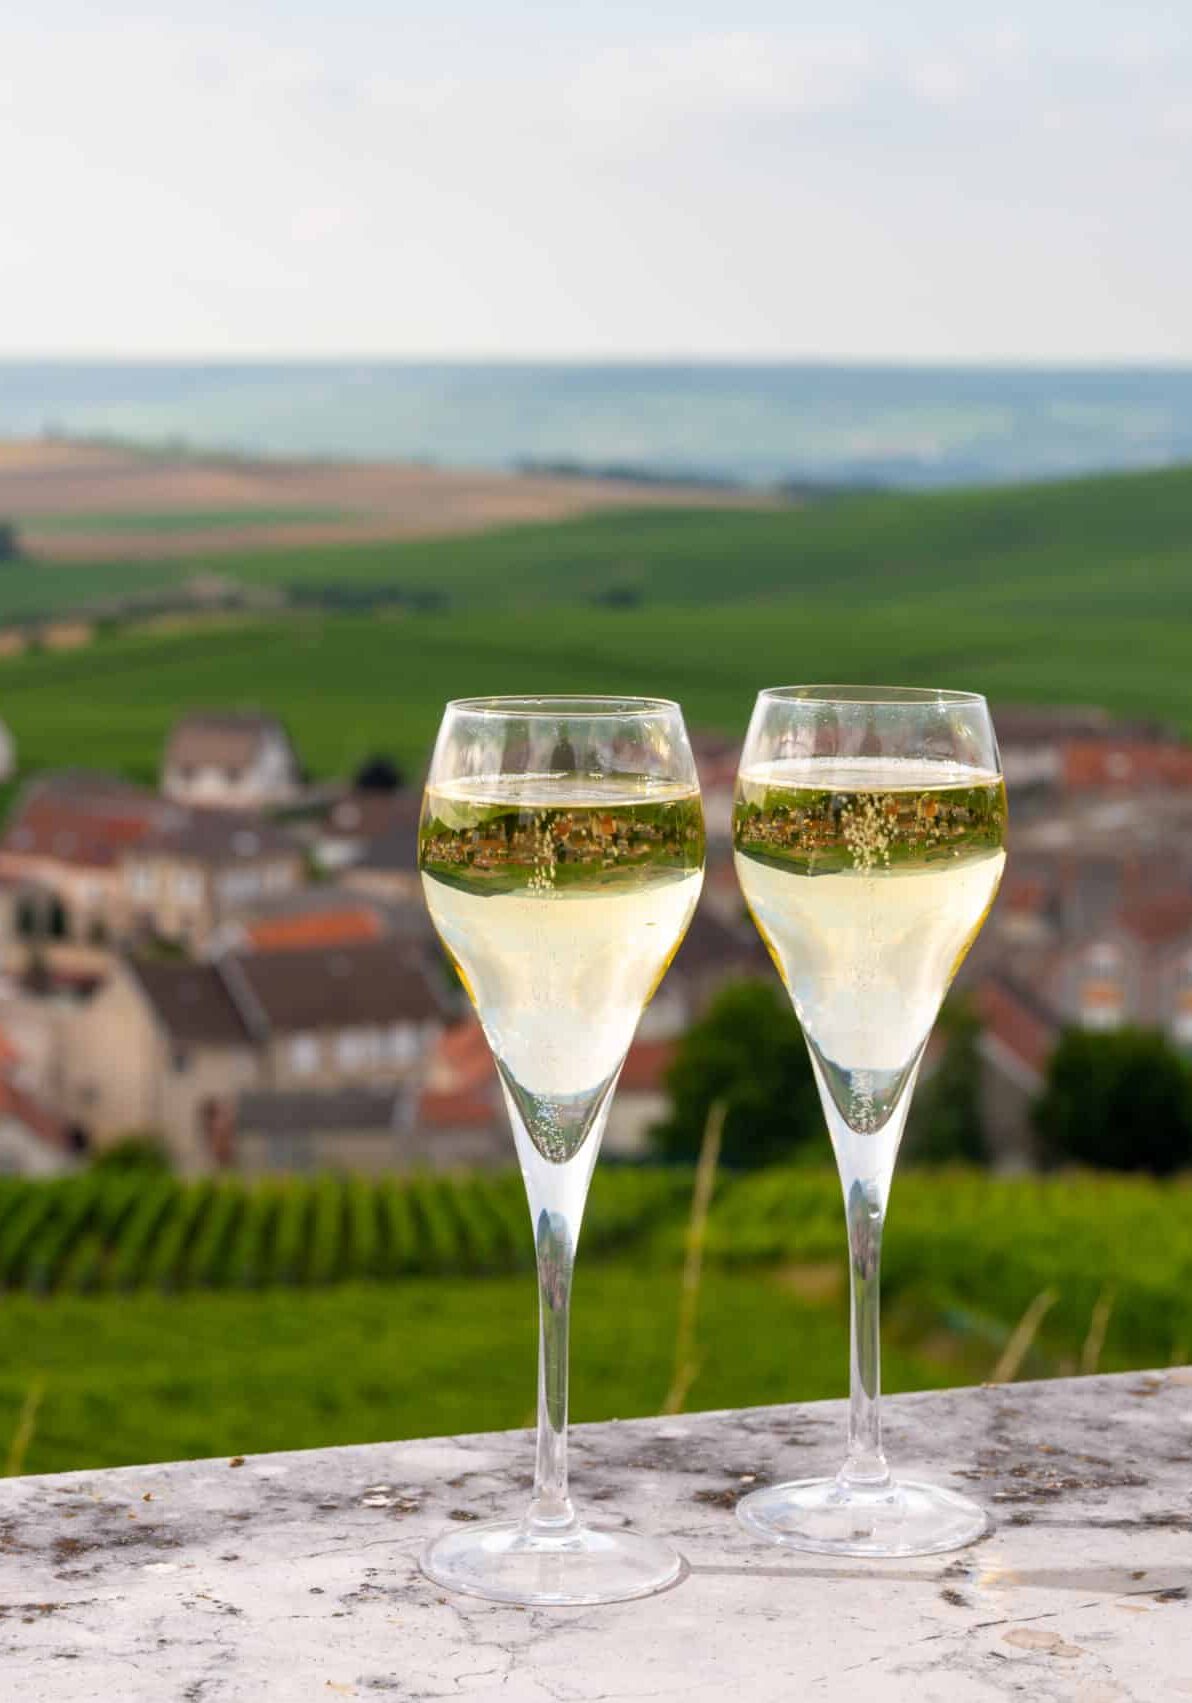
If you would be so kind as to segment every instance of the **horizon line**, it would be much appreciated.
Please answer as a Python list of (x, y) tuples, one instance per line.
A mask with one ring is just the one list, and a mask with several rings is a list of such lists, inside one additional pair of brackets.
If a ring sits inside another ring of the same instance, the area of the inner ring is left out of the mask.
[(965, 356), (929, 357), (878, 355), (653, 353), (581, 354), (436, 353), (428, 354), (362, 352), (322, 353), (193, 353), (11, 352), (0, 349), (0, 364), (11, 367), (70, 366), (132, 366), (251, 367), (296, 366), (327, 367), (364, 365), (406, 367), (616, 367), (802, 368), (815, 369), (1046, 372), (1192, 372), (1192, 355), (1043, 357), (1021, 356)]

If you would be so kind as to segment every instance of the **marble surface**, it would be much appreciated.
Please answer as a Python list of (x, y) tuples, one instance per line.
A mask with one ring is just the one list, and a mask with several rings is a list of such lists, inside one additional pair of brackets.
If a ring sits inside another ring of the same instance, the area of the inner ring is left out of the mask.
[(835, 1468), (841, 1441), (842, 1404), (826, 1403), (577, 1428), (573, 1447), (575, 1495), (602, 1520), (672, 1535), (689, 1562), (688, 1577), (663, 1596), (610, 1608), (528, 1611), (446, 1596), (415, 1571), (421, 1541), (444, 1524), (521, 1509), (532, 1453), (524, 1432), (3, 1481), (0, 1485), (0, 1697), (9, 1703), (330, 1703), (350, 1697), (377, 1703), (607, 1703), (913, 1699), (917, 1702), (1154, 1703), (1192, 1696), (1192, 1370), (926, 1394), (888, 1402), (888, 1445), (896, 1466), (976, 1494), (993, 1512), (996, 1530), (956, 1555), (870, 1565), (798, 1555), (748, 1540), (732, 1514), (738, 1495), (756, 1484)]

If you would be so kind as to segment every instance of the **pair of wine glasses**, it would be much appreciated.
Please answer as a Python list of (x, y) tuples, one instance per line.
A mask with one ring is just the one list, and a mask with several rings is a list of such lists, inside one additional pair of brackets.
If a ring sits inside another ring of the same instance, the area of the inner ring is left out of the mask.
[[(580, 1520), (569, 1497), (567, 1468), (568, 1322), (574, 1260), (585, 1200), (618, 1076), (641, 1015), (679, 947), (701, 892), (706, 838), (696, 769), (679, 705), (649, 698), (526, 697), (459, 700), (447, 706), (432, 761), (419, 831), (419, 861), (429, 913), (478, 1013), (497, 1065), (529, 1201), (537, 1258), (540, 1310), (537, 1455), (533, 1497), (524, 1518), (460, 1526), (428, 1544), (421, 1570), (444, 1588), (535, 1606), (614, 1602), (658, 1592), (682, 1577), (684, 1562), (667, 1543), (628, 1529), (605, 1529)], [(801, 1550), (878, 1558), (940, 1552), (973, 1541), (986, 1527), (984, 1510), (947, 1488), (891, 1478), (882, 1448), (879, 1403), (879, 1256), (890, 1181), (917, 1071), (942, 999), (994, 900), (1005, 861), (1006, 802), (996, 742), (985, 700), (971, 693), (903, 688), (799, 686), (760, 693), (743, 748), (733, 815), (734, 860), (745, 901), (793, 1001), (809, 1050), (844, 1194), (851, 1274), (851, 1386), (847, 1458), (836, 1477), (761, 1488), (739, 1502), (737, 1516), (750, 1533)]]

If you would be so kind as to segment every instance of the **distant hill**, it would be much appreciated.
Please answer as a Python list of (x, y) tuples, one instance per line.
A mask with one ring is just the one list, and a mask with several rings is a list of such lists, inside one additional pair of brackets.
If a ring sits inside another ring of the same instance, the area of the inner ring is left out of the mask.
[[(856, 496), (791, 511), (643, 510), (448, 539), (221, 554), (220, 579), (302, 597), (302, 608), (101, 634), (82, 650), (0, 660), (0, 712), (14, 729), (25, 764), (100, 763), (148, 774), (171, 716), (189, 703), (257, 704), (284, 714), (315, 772), (347, 772), (367, 751), (384, 747), (418, 773), (445, 698), (473, 691), (641, 690), (682, 697), (692, 722), (742, 729), (757, 686), (785, 681), (851, 679), (967, 686), (1007, 699), (1095, 703), (1192, 727), (1192, 469), (988, 491)], [(151, 562), (0, 569), (0, 617), (183, 585), (197, 565)], [(384, 607), (432, 591), (434, 607), (421, 614)], [(324, 601), (364, 612), (327, 613)]]

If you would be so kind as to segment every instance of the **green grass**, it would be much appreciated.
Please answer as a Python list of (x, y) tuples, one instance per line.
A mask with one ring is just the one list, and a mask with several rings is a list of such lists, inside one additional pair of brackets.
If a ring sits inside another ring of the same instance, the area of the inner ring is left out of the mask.
[[(348, 1284), (298, 1295), (288, 1292), (95, 1299), (7, 1300), (0, 1314), (0, 1451), (6, 1449), (32, 1381), (44, 1377), (44, 1394), (25, 1471), (45, 1471), (530, 1425), (535, 1401), (536, 1297), (531, 1275), (479, 1279), (413, 1277), (383, 1285)], [(707, 1407), (838, 1395), (845, 1389), (846, 1350), (840, 1309), (809, 1304), (769, 1272), (710, 1278), (703, 1298), (702, 1331), (708, 1350), (689, 1405)], [(631, 1261), (606, 1266), (581, 1258), (574, 1297), (572, 1414), (576, 1421), (657, 1413), (670, 1383), (678, 1302), (677, 1272), (643, 1272)], [(929, 1387), (958, 1373), (894, 1345), (885, 1364), (889, 1387)]]
[[(147, 1182), (124, 1191), (99, 1178), (103, 1211), (86, 1216), (76, 1198), (66, 1236), (54, 1233), (61, 1187), (9, 1183), (1, 1249), (8, 1259), (39, 1242), (63, 1262), (55, 1294), (8, 1293), (0, 1307), (0, 1459), (31, 1391), (43, 1389), (27, 1470), (55, 1470), (529, 1424), (534, 1403), (535, 1292), (527, 1264), (531, 1238), (517, 1176), (420, 1182), (416, 1189), (340, 1181), (332, 1236), (317, 1227), (329, 1185), (270, 1180), (245, 1189)], [(1097, 1303), (1110, 1303), (1101, 1370), (1143, 1367), (1187, 1357), (1192, 1338), (1192, 1184), (1078, 1175), (1008, 1181), (961, 1170), (907, 1173), (896, 1182), (886, 1248), (884, 1383), (892, 1391), (973, 1382), (988, 1377), (1028, 1304), (1046, 1288), (1056, 1299), (1021, 1368), (1026, 1376), (1076, 1372)], [(843, 1395), (847, 1364), (845, 1247), (838, 1183), (831, 1171), (802, 1167), (722, 1179), (711, 1216), (697, 1333), (698, 1372), (687, 1402), (692, 1409)], [(578, 1420), (658, 1412), (672, 1377), (688, 1179), (679, 1175), (598, 1170), (578, 1266), (575, 1306), (573, 1412)], [(160, 1220), (168, 1189), (199, 1208), (183, 1241), (208, 1287), (163, 1295), (156, 1286), (175, 1281), (179, 1247)], [(342, 1277), (385, 1264), (396, 1226), (406, 1254), (401, 1273), (367, 1282)], [(123, 1293), (69, 1294), (79, 1274), (92, 1283), (133, 1285)]]
[(145, 780), (155, 776), (165, 735), (178, 714), (193, 706), (259, 706), (284, 716), (314, 774), (344, 774), (368, 752), (388, 749), (419, 775), (447, 698), (490, 692), (649, 692), (679, 697), (691, 724), (743, 731), (758, 686), (802, 679), (855, 679), (960, 686), (1003, 700), (1098, 702), (1125, 714), (1158, 715), (1192, 731), (1192, 625), (1169, 615), (1151, 616), (1140, 607), (1112, 618), (1074, 605), (1065, 619), (952, 611), (930, 601), (885, 609), (862, 601), (829, 609), (810, 603), (742, 604), (720, 609), (677, 606), (619, 614), (588, 608), (439, 616), (293, 617), (204, 624), (178, 633), (145, 630), (103, 636), (78, 652), (26, 655), (0, 663), (0, 712), (16, 734), (24, 771), (73, 764), (111, 768)]
[(95, 533), (168, 535), (236, 528), (270, 527), (291, 524), (336, 522), (354, 518), (351, 511), (329, 506), (254, 508), (141, 511), (111, 511), (29, 514), (15, 516), (19, 532), (24, 536)]

